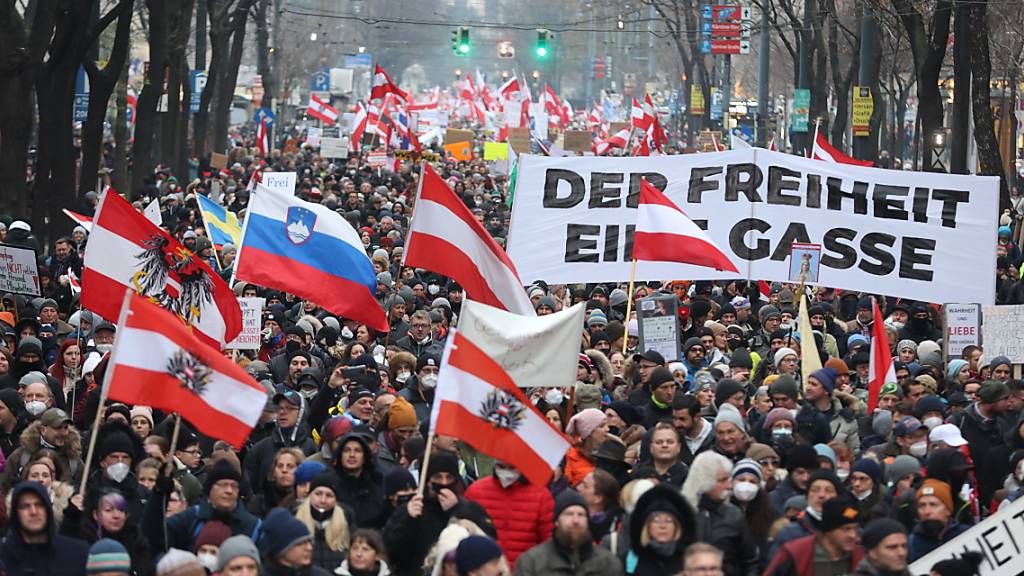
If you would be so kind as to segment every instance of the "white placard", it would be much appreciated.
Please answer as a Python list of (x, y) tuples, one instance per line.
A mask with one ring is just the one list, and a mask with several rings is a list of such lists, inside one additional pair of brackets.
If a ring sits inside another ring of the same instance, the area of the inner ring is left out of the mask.
[(40, 296), (40, 284), (38, 268), (34, 250), (0, 244), (0, 292), (5, 292), (36, 296)]
[(296, 183), (296, 172), (263, 172), (260, 184), (265, 188), (290, 195), (294, 194)]
[(239, 297), (238, 301), (242, 312), (242, 330), (236, 338), (225, 345), (225, 349), (259, 350), (261, 343), (261, 320), (265, 299), (260, 297)]
[(323, 132), (322, 128), (310, 126), (307, 130), (305, 142), (313, 147), (321, 147), (322, 145), (321, 140)]
[(1024, 573), (1024, 498), (1018, 498), (1004, 509), (975, 525), (967, 531), (908, 566), (910, 573), (915, 576), (927, 576), (935, 564), (943, 560), (959, 557), (964, 551), (977, 551), (983, 553), (984, 559), (979, 568), (979, 576), (1014, 575)]
[(1024, 338), (1020, 338), (1024, 331), (1024, 305), (1014, 305), (1010, 306), (983, 306), (983, 323), (982, 332), (984, 340), (984, 350), (986, 358), (994, 358), (998, 356), (1006, 356), (1015, 364), (1024, 363)]
[(981, 304), (950, 304), (944, 305), (946, 331), (944, 342), (944, 346), (947, 358), (959, 358), (967, 345), (981, 345)]
[(644, 178), (665, 191), (667, 196), (703, 228), (740, 271), (739, 275), (697, 266), (639, 262), (635, 280), (746, 278), (786, 282), (789, 276), (788, 260), (793, 243), (821, 244), (821, 285), (932, 302), (995, 302), (995, 234), (998, 212), (998, 178), (899, 171), (841, 165), (755, 148), (715, 153), (646, 157), (549, 157), (525, 155), (520, 159), (508, 251), (524, 284), (540, 280), (558, 284), (624, 281), (629, 277), (632, 230), (636, 220), (640, 184)]
[(343, 159), (348, 157), (349, 153), (349, 142), (347, 138), (337, 138), (325, 137), (320, 139), (321, 155), (325, 158), (330, 158)]

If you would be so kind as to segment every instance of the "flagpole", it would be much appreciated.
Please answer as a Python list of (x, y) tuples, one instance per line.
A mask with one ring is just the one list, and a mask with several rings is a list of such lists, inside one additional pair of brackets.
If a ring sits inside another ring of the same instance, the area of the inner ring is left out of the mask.
[(421, 464), (420, 476), (417, 491), (417, 495), (422, 496), (424, 492), (424, 488), (428, 479), (427, 475), (433, 443), (434, 436), (432, 427), (429, 431), (424, 454)]
[(249, 214), (253, 201), (253, 197), (258, 191), (261, 183), (256, 183), (251, 192), (249, 202), (246, 211), (246, 217), (243, 222), (239, 240), (239, 244), (236, 248), (237, 253), (233, 262), (232, 271), (228, 284), (229, 288), (233, 288), (236, 278), (238, 263), (242, 254), (242, 247), (244, 246), (246, 234), (250, 220)]
[(807, 158), (813, 158), (813, 147), (816, 142), (821, 120), (819, 117), (816, 121), (815, 127), (814, 136), (810, 144), (805, 152)]
[(181, 425), (181, 417), (179, 413), (175, 413), (175, 423), (168, 452), (169, 459), (167, 463), (172, 464), (179, 437)]
[[(103, 418), (109, 385), (114, 373), (114, 365), (111, 361), (117, 350), (121, 334), (119, 334), (115, 340), (113, 349), (108, 357), (108, 365), (104, 372), (104, 379), (101, 389), (98, 409), (93, 424), (88, 449), (78, 493), (84, 495), (90, 467), (94, 454), (99, 425)], [(133, 292), (126, 288), (117, 326), (123, 331)]]
[(628, 341), (628, 328), (632, 309), (634, 285), (637, 262), (635, 256), (632, 260), (628, 289), (626, 315), (624, 321), (626, 325), (626, 330), (623, 337), (622, 350), (624, 356), (626, 353)]

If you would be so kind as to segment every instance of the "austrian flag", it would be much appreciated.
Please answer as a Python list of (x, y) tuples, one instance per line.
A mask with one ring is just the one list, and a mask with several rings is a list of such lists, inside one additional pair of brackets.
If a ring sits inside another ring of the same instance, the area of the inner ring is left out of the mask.
[(534, 485), (547, 486), (555, 469), (570, 447), (568, 439), (551, 425), (516, 385), (502, 367), (471, 341), (454, 329), (450, 333), (443, 355), (431, 418), (431, 429), (436, 434), (456, 437), (491, 457), (514, 466)]
[(329, 103), (322, 100), (315, 94), (311, 94), (307, 110), (307, 115), (317, 118), (329, 126), (334, 124), (338, 118), (338, 112), (336, 108), (332, 107)]

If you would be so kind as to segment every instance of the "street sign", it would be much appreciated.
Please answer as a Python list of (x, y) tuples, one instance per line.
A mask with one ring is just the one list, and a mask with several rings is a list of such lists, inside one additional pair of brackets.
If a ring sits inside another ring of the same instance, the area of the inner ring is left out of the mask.
[(794, 89), (791, 123), (791, 128), (793, 132), (808, 132), (810, 97), (810, 89)]
[(704, 37), (701, 44), (701, 52), (707, 54), (749, 54), (751, 49), (750, 40), (717, 39)]
[(319, 92), (326, 92), (330, 90), (330, 69), (326, 67), (319, 69), (311, 75), (310, 86), (312, 91)]
[(691, 84), (690, 103), (690, 113), (693, 115), (702, 116), (705, 112), (705, 101), (702, 89), (698, 84)]
[(254, 123), (258, 125), (261, 121), (261, 119), (265, 117), (267, 126), (273, 126), (275, 120), (275, 116), (272, 110), (268, 108), (262, 107), (256, 110), (254, 114)]
[(749, 19), (750, 12), (749, 8), (738, 5), (702, 5), (702, 18), (706, 20), (711, 20), (717, 22), (737, 21), (744, 19)]
[(372, 54), (368, 53), (364, 53), (360, 54), (351, 54), (345, 56), (344, 65), (345, 68), (358, 69), (369, 69), (372, 65)]
[(202, 95), (208, 80), (208, 75), (205, 71), (195, 70), (190, 70), (190, 91), (191, 95), (190, 104), (190, 113), (198, 113), (200, 109), (200, 104)]
[[(716, 22), (704, 21), (702, 24), (702, 34), (723, 37), (731, 37), (738, 38), (744, 33), (744, 26), (738, 22)], [(746, 33), (749, 37), (749, 26)]]
[(716, 87), (711, 87), (711, 101), (710, 120), (721, 120), (723, 113), (723, 93)]
[(873, 100), (869, 86), (854, 86), (853, 91), (852, 122), (853, 136), (870, 136), (870, 122), (873, 111)]
[(73, 122), (84, 122), (87, 118), (88, 113), (89, 95), (88, 78), (84, 67), (80, 66), (76, 77), (75, 88)]

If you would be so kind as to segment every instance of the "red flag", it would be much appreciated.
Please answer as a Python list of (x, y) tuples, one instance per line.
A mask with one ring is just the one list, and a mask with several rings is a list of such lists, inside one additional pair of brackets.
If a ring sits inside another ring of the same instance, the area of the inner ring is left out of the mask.
[(453, 329), (444, 350), (431, 416), (431, 429), (436, 434), (456, 437), (491, 457), (514, 466), (534, 485), (545, 486), (550, 482), (554, 470), (571, 446), (567, 438), (550, 424), (523, 393), (503, 368), (475, 344)]
[(730, 271), (739, 274), (738, 270), (725, 253), (720, 250), (706, 233), (695, 224), (684, 212), (648, 181), (644, 180), (641, 185), (636, 224), (633, 242), (633, 259), (645, 261), (672, 262)]
[(334, 124), (338, 118), (338, 111), (328, 103), (323, 101), (315, 94), (310, 93), (310, 101), (307, 108), (307, 115), (314, 117), (319, 119), (329, 126)]
[(630, 128), (625, 128), (610, 137), (596, 142), (593, 147), (595, 155), (601, 155), (613, 148), (625, 148), (629, 142), (630, 136)]
[(119, 318), (125, 289), (131, 289), (170, 310), (209, 345), (216, 346), (233, 340), (243, 328), (241, 310), (233, 291), (204, 261), (150, 221), (116, 193), (104, 194), (98, 206), (85, 256), (82, 279), (82, 306), (110, 319)]
[(386, 94), (391, 93), (398, 97), (403, 101), (409, 101), (407, 93), (401, 90), (390, 78), (386, 72), (380, 65), (376, 65), (371, 90), (370, 98), (373, 99), (383, 98)]
[(63, 209), (62, 212), (70, 218), (77, 224), (85, 228), (87, 232), (91, 232), (92, 222), (92, 218), (72, 211), (67, 209)]
[(256, 135), (256, 144), (262, 157), (267, 158), (271, 147), (270, 143), (268, 129), (265, 116), (261, 116)]
[(524, 291), (513, 264), (503, 249), (499, 247), (465, 205), (432, 168), (429, 164), (423, 164), (419, 195), (410, 228), (403, 265), (426, 269), (453, 278), (476, 301), (522, 315), (534, 316), (534, 308)]
[(813, 145), (812, 158), (832, 163), (845, 164), (859, 166), (870, 167), (875, 164), (870, 161), (859, 160), (843, 153), (831, 145), (825, 138), (821, 132), (816, 132), (815, 140)]
[(874, 320), (872, 326), (872, 334), (870, 346), (868, 395), (868, 415), (873, 414), (878, 402), (881, 389), (884, 384), (897, 381), (883, 318), (876, 300), (872, 298)]
[(127, 303), (127, 309), (121, 320), (104, 385), (106, 397), (133, 405), (140, 404), (179, 414), (207, 436), (227, 441), (237, 448), (242, 446), (260, 417), (267, 400), (266, 390), (240, 367), (228, 359), (218, 350), (209, 346), (199, 339), (171, 313), (136, 295), (131, 295)]

